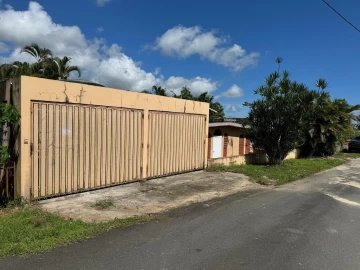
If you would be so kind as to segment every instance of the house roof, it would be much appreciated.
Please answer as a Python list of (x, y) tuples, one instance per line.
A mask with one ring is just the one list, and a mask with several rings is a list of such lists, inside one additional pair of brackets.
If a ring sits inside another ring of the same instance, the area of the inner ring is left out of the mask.
[(217, 118), (213, 119), (210, 119), (209, 127), (218, 127), (229, 126), (241, 128), (249, 128), (248, 121), (248, 119), (246, 118)]
[(209, 127), (223, 127), (228, 126), (242, 128), (250, 128), (248, 127), (250, 126), (241, 124), (229, 122), (217, 122), (215, 123), (209, 123)]

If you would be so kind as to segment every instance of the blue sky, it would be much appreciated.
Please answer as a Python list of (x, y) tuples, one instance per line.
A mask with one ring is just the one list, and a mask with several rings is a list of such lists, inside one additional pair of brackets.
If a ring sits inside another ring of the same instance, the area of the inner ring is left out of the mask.
[[(320, 0), (305, 0), (299, 1), (287, 0), (219, 1), (191, 0), (174, 1), (157, 0), (153, 1), (139, 0), (75, 0), (50, 1), (40, 0), (32, 2), (21, 0), (2, 0), (0, 15), (0, 63), (16, 60), (31, 60), (18, 52), (21, 47), (32, 42), (36, 42), (51, 49), (59, 56), (66, 55), (73, 57), (72, 63), (82, 67), (84, 79), (94, 80), (112, 87), (140, 91), (154, 84), (162, 85), (168, 89), (177, 92), (183, 85), (188, 85), (195, 94), (208, 90), (225, 106), (227, 116), (246, 116), (247, 110), (241, 107), (243, 102), (257, 99), (252, 91), (261, 85), (266, 75), (276, 68), (275, 60), (278, 55), (284, 58), (283, 67), (291, 72), (293, 78), (312, 87), (318, 78), (324, 78), (329, 82), (328, 90), (334, 98), (346, 98), (351, 104), (360, 103), (360, 95), (358, 78), (360, 73), (359, 62), (360, 34), (348, 25)], [(360, 2), (355, 0), (342, 1), (338, 0), (328, 0), (334, 7), (360, 28)]]

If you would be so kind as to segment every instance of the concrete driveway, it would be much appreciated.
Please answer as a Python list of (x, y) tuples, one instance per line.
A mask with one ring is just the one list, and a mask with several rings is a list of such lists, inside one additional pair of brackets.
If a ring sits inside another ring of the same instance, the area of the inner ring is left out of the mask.
[[(87, 221), (107, 221), (116, 218), (123, 218), (140, 215), (144, 215), (157, 213), (184, 206), (197, 202), (201, 202), (210, 200), (214, 198), (230, 195), (240, 191), (257, 188), (264, 188), (259, 185), (250, 182), (246, 176), (240, 174), (228, 173), (219, 173), (200, 171), (178, 175), (129, 184), (88, 192), (41, 201), (38, 205), (45, 210), (65, 217)], [(96, 203), (100, 204), (106, 202), (111, 202), (112, 206), (102, 209), (95, 207)]]

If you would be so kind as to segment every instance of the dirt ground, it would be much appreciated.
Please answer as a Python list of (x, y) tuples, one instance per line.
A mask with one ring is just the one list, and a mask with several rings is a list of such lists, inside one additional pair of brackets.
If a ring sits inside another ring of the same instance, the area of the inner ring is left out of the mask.
[(107, 221), (117, 218), (124, 218), (142, 215), (153, 214), (188, 205), (192, 203), (206, 201), (215, 198), (230, 195), (243, 190), (257, 188), (263, 188), (257, 184), (250, 182), (247, 176), (231, 173), (217, 173), (211, 172), (200, 171), (134, 183), (88, 192), (40, 201), (39, 206), (46, 211), (70, 218), (76, 219), (80, 219), (87, 222), (96, 222)]

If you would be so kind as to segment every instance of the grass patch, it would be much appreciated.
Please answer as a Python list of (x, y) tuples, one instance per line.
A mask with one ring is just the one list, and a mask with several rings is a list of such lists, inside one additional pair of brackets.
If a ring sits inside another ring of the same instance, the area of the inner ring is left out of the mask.
[(143, 217), (135, 217), (124, 219), (116, 219), (112, 221), (104, 223), (87, 223), (77, 220), (68, 220), (52, 214), (46, 213), (38, 209), (24, 208), (16, 209), (0, 210), (0, 237), (1, 241), (0, 248), (0, 256), (8, 256), (41, 252), (48, 251), (58, 246), (62, 246), (87, 239), (112, 228), (129, 226), (135, 224), (144, 223), (153, 220), (151, 216)]
[(339, 152), (334, 155), (334, 158), (341, 159), (345, 159), (343, 160), (349, 159), (353, 159), (360, 158), (360, 153), (355, 153), (343, 152)]
[(220, 166), (216, 166), (208, 168), (209, 171), (224, 171), (229, 172), (240, 173), (244, 174), (248, 176), (256, 182), (263, 184), (271, 184), (280, 185), (284, 184), (300, 179), (307, 177), (316, 173), (322, 171), (338, 166), (346, 162), (346, 159), (328, 158), (322, 159), (296, 159), (288, 160), (284, 161), (283, 165), (279, 166), (253, 165), (240, 165)]
[(93, 205), (91, 206), (94, 208), (98, 210), (103, 210), (108, 208), (114, 206), (113, 201), (111, 200), (102, 200), (97, 202)]

